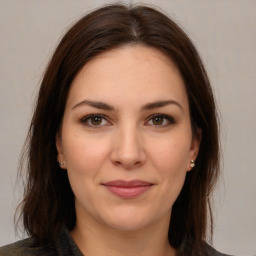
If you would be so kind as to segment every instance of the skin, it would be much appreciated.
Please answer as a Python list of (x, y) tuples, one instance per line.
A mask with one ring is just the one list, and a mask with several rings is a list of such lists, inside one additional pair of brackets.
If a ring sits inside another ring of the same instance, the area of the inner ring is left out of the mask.
[[(77, 221), (75, 228), (71, 234), (81, 251), (88, 256), (93, 255), (145, 255), (149, 256), (162, 255), (176, 255), (176, 251), (168, 243), (168, 229), (173, 204), (181, 191), (187, 172), (191, 170), (190, 163), (191, 159), (195, 160), (198, 152), (200, 141), (192, 135), (188, 100), (184, 84), (177, 68), (169, 58), (156, 49), (144, 46), (126, 46), (105, 52), (88, 62), (77, 75), (72, 83), (66, 104), (62, 125), (56, 139), (58, 154), (58, 160), (64, 163), (61, 168), (66, 169), (75, 197), (75, 202)], [(129, 180), (139, 179), (154, 184), (146, 192), (134, 198), (122, 198), (112, 193), (102, 184), (116, 179)], [(106, 106), (102, 104), (93, 104), (92, 101), (107, 104), (114, 109), (98, 109)], [(151, 104), (156, 102), (165, 102), (162, 106)], [(96, 120), (87, 116), (97, 113)], [(166, 116), (151, 117), (155, 114), (161, 114)]]

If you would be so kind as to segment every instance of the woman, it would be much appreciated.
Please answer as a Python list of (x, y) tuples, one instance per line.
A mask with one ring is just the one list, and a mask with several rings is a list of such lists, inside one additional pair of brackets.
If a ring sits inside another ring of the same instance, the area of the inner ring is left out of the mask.
[(30, 238), (1, 248), (0, 255), (148, 255), (221, 255), (206, 243), (207, 227), (212, 233), (212, 223), (210, 201), (210, 195), (219, 174), (219, 151), (217, 118), (213, 95), (205, 70), (198, 54), (190, 40), (178, 26), (163, 14), (151, 8), (140, 6), (129, 8), (123, 5), (111, 5), (92, 12), (81, 19), (68, 31), (59, 44), (44, 74), (28, 136), (26, 149), (28, 158), (27, 171), (28, 179), (23, 200), (21, 204), (21, 211), (24, 227)]

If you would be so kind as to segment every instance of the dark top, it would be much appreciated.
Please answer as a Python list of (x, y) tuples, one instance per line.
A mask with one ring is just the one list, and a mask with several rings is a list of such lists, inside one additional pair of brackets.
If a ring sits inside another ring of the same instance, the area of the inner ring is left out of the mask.
[[(33, 244), (33, 239), (29, 238), (1, 247), (0, 248), (0, 256), (36, 256), (34, 255), (43, 256), (83, 256), (83, 255), (73, 240), (68, 230), (64, 230), (61, 234), (57, 240), (56, 247), (49, 246), (39, 247), (35, 247)], [(218, 252), (210, 246), (206, 244), (204, 249), (205, 253), (205, 256), (229, 256)], [(183, 243), (181, 247), (178, 251), (178, 256), (187, 256), (186, 249), (186, 243)], [(97, 256), (99, 255), (94, 255)]]

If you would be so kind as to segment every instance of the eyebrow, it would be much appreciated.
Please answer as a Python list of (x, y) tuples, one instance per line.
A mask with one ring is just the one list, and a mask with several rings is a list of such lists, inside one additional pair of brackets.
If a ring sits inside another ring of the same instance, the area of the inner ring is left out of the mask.
[[(80, 106), (86, 105), (99, 109), (106, 110), (115, 111), (115, 108), (112, 106), (106, 103), (99, 101), (87, 100), (83, 100), (72, 107), (72, 109), (74, 109)], [(143, 106), (142, 106), (141, 110), (149, 110), (162, 107), (173, 104), (179, 107), (183, 113), (183, 108), (181, 105), (181, 104), (174, 100), (166, 100), (164, 101), (158, 101), (150, 103), (148, 103)]]
[(156, 108), (158, 108), (173, 104), (179, 107), (183, 113), (183, 106), (182, 108), (181, 104), (174, 100), (167, 100), (165, 101), (158, 101), (150, 103), (147, 104), (142, 107), (142, 110), (148, 110)]
[(84, 100), (78, 103), (74, 106), (73, 105), (72, 109), (76, 108), (80, 106), (87, 105), (98, 109), (109, 110), (113, 111), (115, 110), (113, 106), (110, 106), (110, 105), (103, 102), (97, 101), (88, 100)]

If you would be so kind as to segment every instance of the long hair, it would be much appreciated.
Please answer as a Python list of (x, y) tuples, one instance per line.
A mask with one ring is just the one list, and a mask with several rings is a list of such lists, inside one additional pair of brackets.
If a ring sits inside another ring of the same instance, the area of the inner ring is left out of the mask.
[(197, 51), (188, 37), (177, 24), (165, 15), (157, 10), (146, 6), (128, 6), (116, 4), (106, 6), (94, 11), (83, 17), (69, 29), (60, 42), (53, 55), (44, 74), (23, 154), (22, 167), (26, 170), (27, 176), (23, 200), (21, 204), (21, 215), (26, 232), (37, 240), (39, 244), (52, 243), (65, 225), (71, 231), (76, 223), (76, 218), (74, 202), (74, 195), (71, 189), (66, 172), (61, 171), (57, 163), (57, 152), (55, 143), (56, 135), (61, 123), (70, 86), (74, 78), (84, 65), (93, 58), (103, 52), (125, 45), (142, 45), (156, 48), (170, 58), (176, 65), (184, 81), (189, 102), (192, 128), (195, 137), (197, 128), (203, 132), (195, 169), (187, 173), (183, 188), (181, 192), (173, 206), (169, 229), (169, 241), (172, 246), (178, 248), (186, 236), (189, 241), (192, 252), (206, 240), (207, 226), (212, 227), (212, 222), (210, 202), (210, 195), (219, 174), (219, 148), (217, 114), (212, 90), (204, 67)]

